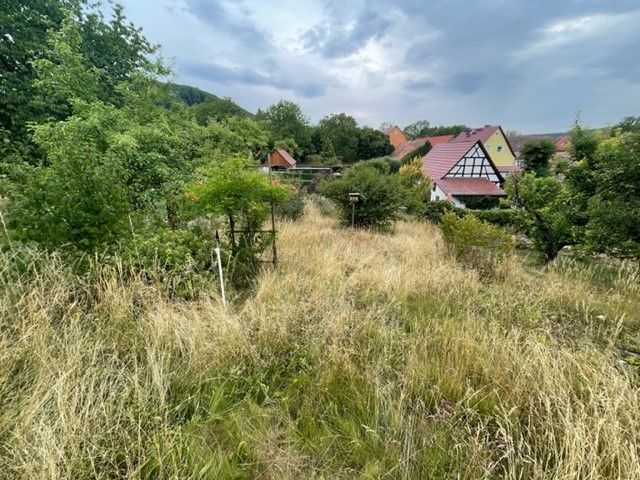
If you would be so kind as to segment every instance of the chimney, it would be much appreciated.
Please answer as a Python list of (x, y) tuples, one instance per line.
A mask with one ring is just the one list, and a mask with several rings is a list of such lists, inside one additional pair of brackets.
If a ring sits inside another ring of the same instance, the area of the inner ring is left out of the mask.
[(471, 129), (467, 128), (464, 131), (466, 135), (466, 137), (469, 137), (471, 132)]
[(493, 125), (487, 124), (486, 123), (485, 128), (491, 127)]

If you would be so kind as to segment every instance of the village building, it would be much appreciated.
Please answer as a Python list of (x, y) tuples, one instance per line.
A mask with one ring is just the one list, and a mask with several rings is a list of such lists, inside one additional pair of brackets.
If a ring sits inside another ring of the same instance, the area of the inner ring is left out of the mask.
[(429, 136), (418, 137), (412, 140), (408, 140), (400, 128), (394, 125), (389, 132), (389, 140), (394, 149), (390, 156), (397, 160), (402, 161), (421, 154), (424, 155), (428, 149), (427, 144), (431, 147), (441, 143), (450, 141), (454, 137), (451, 135)]
[(465, 208), (472, 198), (485, 197), (501, 197), (506, 195), (501, 186), (504, 179), (480, 139), (464, 142), (460, 141), (440, 143), (432, 148), (423, 158), (423, 173), (433, 181), (431, 196), (431, 201), (448, 200), (454, 207)]
[(497, 168), (506, 167), (510, 167), (517, 165), (515, 153), (504, 132), (500, 126), (485, 125), (484, 127), (473, 129), (466, 129), (450, 142), (459, 142), (480, 141), (486, 151), (490, 156), (492, 161)]
[(275, 170), (287, 170), (293, 168), (297, 165), (297, 162), (285, 149), (279, 148), (273, 150), (269, 155), (268, 159), (263, 165), (263, 167), (270, 167)]

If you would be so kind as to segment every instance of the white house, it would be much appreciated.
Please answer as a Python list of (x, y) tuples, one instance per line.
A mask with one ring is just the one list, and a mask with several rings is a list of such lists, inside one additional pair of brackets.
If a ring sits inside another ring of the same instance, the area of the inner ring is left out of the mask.
[(449, 142), (436, 145), (423, 159), (423, 173), (432, 179), (433, 185), (431, 196), (431, 200), (448, 200), (456, 207), (465, 209), (465, 197), (482, 197), (490, 196), (499, 197), (507, 195), (500, 187), (504, 179), (500, 172), (485, 149), (481, 141), (477, 140), (466, 142)]

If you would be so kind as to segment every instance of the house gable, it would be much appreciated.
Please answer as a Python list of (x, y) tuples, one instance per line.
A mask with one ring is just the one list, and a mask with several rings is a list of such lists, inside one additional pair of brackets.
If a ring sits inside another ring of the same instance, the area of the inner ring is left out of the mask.
[(406, 137), (400, 128), (394, 125), (389, 131), (388, 136), (389, 136), (389, 140), (392, 146), (396, 148), (403, 143), (407, 141)]
[(483, 143), (494, 163), (500, 166), (509, 166), (514, 165), (515, 155), (501, 127), (498, 127), (493, 134), (490, 135)]
[(478, 140), (462, 157), (442, 178), (471, 178), (486, 179), (498, 185), (503, 179), (500, 173), (483, 147), (482, 143)]

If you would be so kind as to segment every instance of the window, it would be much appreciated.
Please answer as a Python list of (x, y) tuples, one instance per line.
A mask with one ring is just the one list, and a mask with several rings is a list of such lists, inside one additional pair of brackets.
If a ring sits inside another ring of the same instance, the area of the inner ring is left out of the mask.
[(503, 147), (501, 146), (503, 145), (498, 145), (497, 148), (497, 152), (501, 152)]
[(438, 201), (440, 200), (440, 197), (436, 195), (435, 200)]

